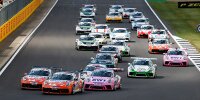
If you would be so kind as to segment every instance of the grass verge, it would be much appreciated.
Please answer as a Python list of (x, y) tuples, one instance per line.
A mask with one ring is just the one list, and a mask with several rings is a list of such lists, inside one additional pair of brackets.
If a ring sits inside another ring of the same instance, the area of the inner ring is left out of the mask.
[(200, 8), (178, 8), (177, 6), (177, 2), (176, 2), (172, 0), (148, 0), (149, 3), (159, 16), (161, 19), (166, 21), (171, 27), (175, 32), (174, 34), (189, 41), (190, 41), (191, 45), (192, 43), (200, 52), (200, 32), (197, 32), (197, 25), (200, 24)]

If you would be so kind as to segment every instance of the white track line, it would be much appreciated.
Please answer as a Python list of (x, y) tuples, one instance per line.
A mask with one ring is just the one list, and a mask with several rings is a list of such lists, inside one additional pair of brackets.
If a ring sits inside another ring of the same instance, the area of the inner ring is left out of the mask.
[(45, 16), (35, 29), (30, 33), (22, 43), (20, 46), (15, 52), (9, 60), (5, 65), (1, 71), (0, 72), (0, 77), (3, 73), (11, 63), (20, 51), (25, 45), (35, 32), (37, 30), (47, 17), (55, 6), (57, 4), (58, 0), (56, 0), (56, 1), (49, 11), (48, 12), (46, 16), (45, 14)]
[[(173, 36), (166, 26), (155, 12), (152, 8), (147, 1), (148, 0), (144, 0), (147, 5), (156, 17), (162, 25), (169, 33), (172, 38), (181, 49), (182, 47), (178, 42)], [(194, 61), (189, 57), (190, 61), (194, 64), (196, 68), (200, 71), (200, 69)]]

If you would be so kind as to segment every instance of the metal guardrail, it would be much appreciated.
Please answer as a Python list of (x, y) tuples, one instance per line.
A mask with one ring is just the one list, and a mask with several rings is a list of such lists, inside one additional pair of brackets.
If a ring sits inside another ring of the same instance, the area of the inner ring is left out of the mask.
[(4, 7), (0, 10), (0, 26), (4, 24), (6, 22), (16, 14), (27, 5), (33, 0), (16, 0), (14, 1), (8, 5)]

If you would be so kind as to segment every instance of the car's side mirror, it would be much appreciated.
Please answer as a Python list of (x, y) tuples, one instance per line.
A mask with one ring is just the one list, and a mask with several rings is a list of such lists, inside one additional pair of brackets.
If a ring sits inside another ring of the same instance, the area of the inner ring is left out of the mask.
[(89, 58), (92, 60), (94, 60), (94, 57)]
[(79, 79), (76, 77), (75, 76), (74, 81), (77, 81)]
[(131, 63), (128, 63), (129, 66), (131, 66)]
[(29, 75), (26, 73), (24, 73), (24, 76)]

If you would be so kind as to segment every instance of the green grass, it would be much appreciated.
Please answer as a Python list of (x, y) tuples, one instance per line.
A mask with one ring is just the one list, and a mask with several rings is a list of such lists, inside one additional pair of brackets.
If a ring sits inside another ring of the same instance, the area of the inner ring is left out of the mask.
[[(150, 4), (162, 20), (165, 20), (175, 32), (176, 33), (171, 33), (183, 38), (189, 40), (191, 44), (193, 44), (200, 52), (200, 32), (197, 32), (197, 25), (200, 24), (200, 8), (177, 8), (177, 2), (172, 1), (160, 0), (148, 0)], [(161, 1), (163, 2), (158, 2)]]

